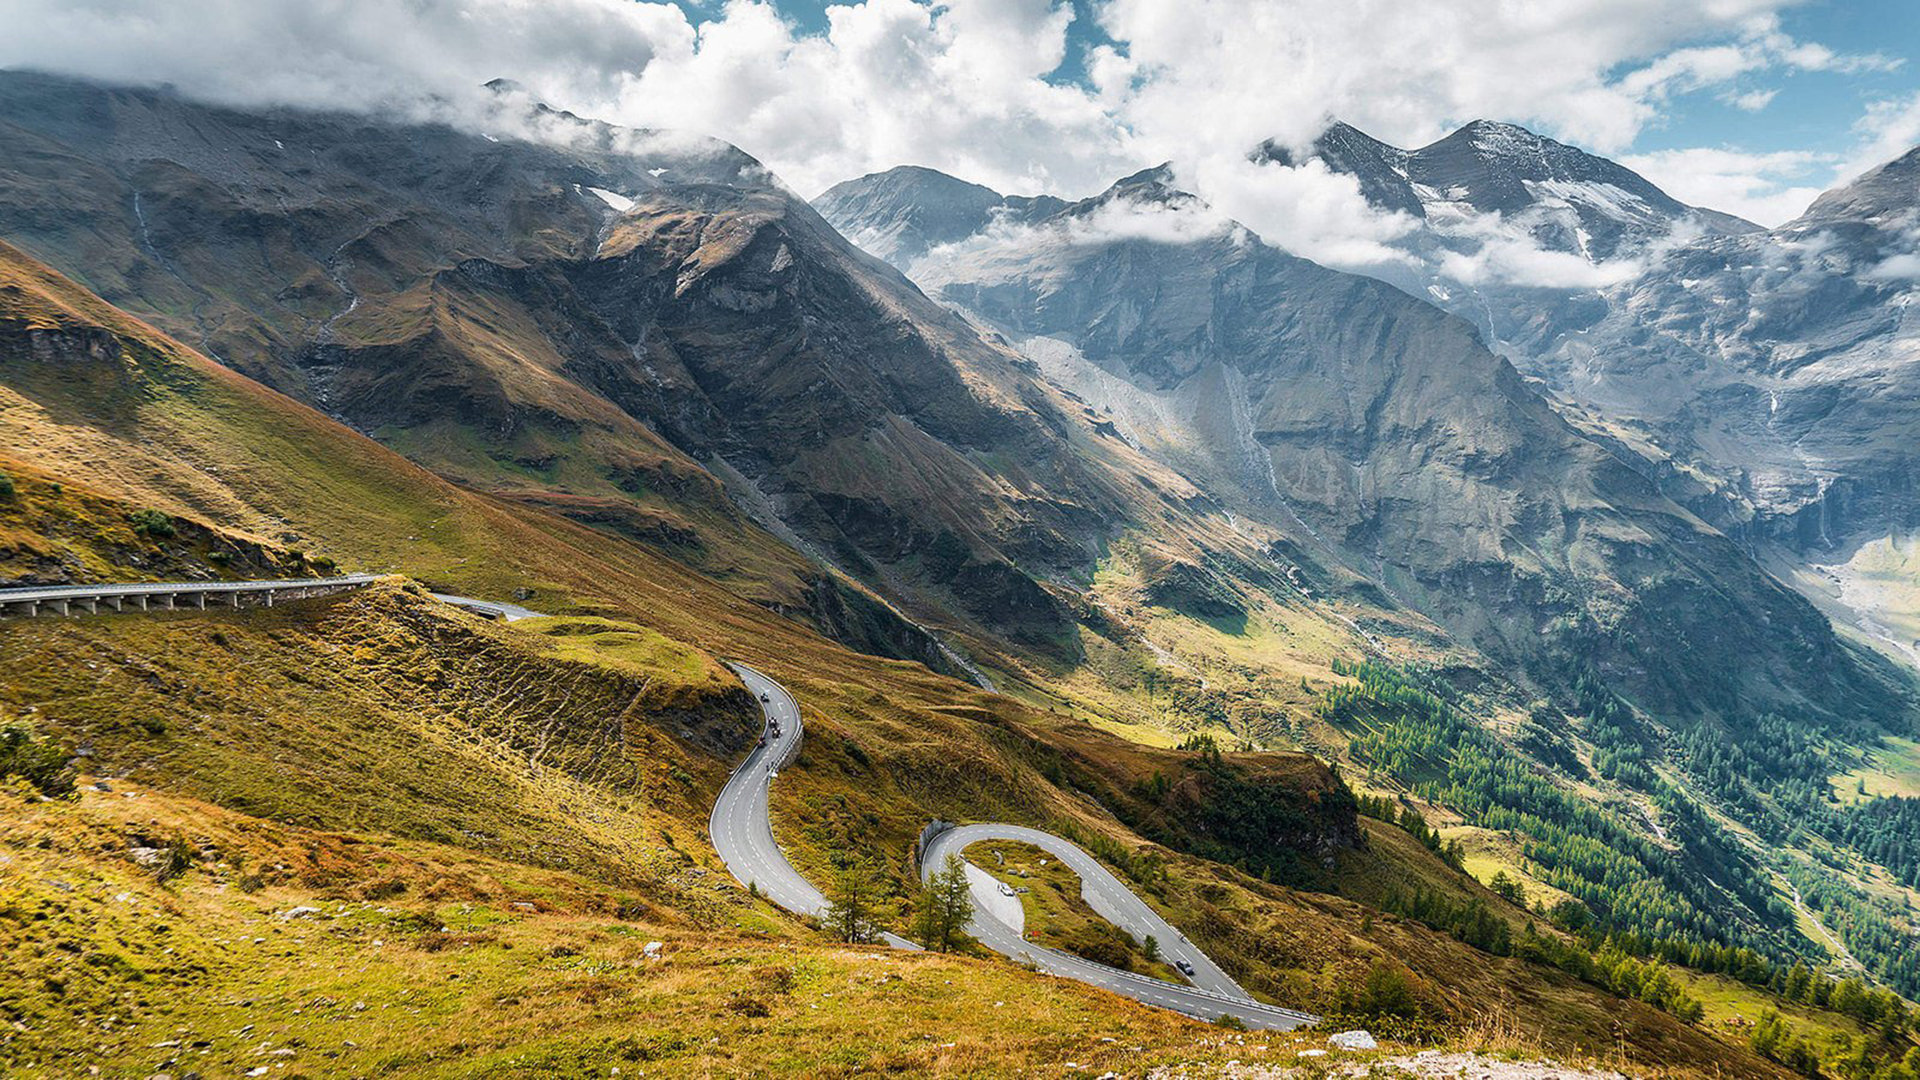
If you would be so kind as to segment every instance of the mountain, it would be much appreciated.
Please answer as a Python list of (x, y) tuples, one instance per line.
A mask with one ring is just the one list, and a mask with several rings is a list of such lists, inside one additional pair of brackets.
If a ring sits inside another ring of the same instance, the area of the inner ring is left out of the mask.
[[(1193, 478), (1243, 523), (1270, 523), (1292, 539), (1273, 554), (1292, 568), (1345, 567), (1372, 588), (1376, 606), (1420, 611), (1484, 661), (1454, 651), (1424, 661), (1444, 675), (1409, 681), (1371, 664), (1358, 669), (1371, 707), (1327, 712), (1374, 783), (1423, 792), (1472, 825), (1578, 813), (1571, 807), (1547, 809), (1483, 768), (1461, 742), (1473, 727), (1437, 729), (1390, 716), (1423, 693), (1445, 700), (1481, 679), (1454, 666), (1501, 671), (1527, 688), (1516, 694), (1466, 691), (1483, 721), (1505, 700), (1532, 700), (1524, 714), (1494, 724), (1526, 767), (1602, 785), (1622, 809), (1654, 803), (1677, 818), (1660, 827), (1669, 849), (1645, 863), (1674, 870), (1659, 921), (1735, 936), (1757, 950), (1781, 926), (1779, 883), (1824, 890), (1830, 916), (1878, 973), (1906, 987), (1920, 974), (1901, 947), (1903, 918), (1881, 914), (1870, 899), (1876, 872), (1832, 875), (1803, 844), (1806, 828), (1846, 845), (1874, 803), (1835, 802), (1823, 793), (1854, 768), (1899, 769), (1912, 729), (1912, 672), (1843, 638), (1775, 560), (1710, 521), (1658, 451), (1581, 410), (1547, 398), (1468, 324), (1384, 282), (1319, 266), (1273, 248), (1173, 184), (1170, 170), (1155, 168), (1023, 229), (996, 228), (940, 248), (910, 265), (922, 286), (1015, 343), (1043, 373), (1144, 452)], [(1638, 906), (1584, 892), (1583, 875), (1542, 843), (1532, 848), (1528, 872), (1617, 913)], [(1745, 841), (1714, 822), (1736, 822), (1765, 841)]]
[(1668, 250), (1695, 240), (1745, 236), (1765, 231), (1730, 214), (1683, 204), (1638, 174), (1616, 163), (1510, 124), (1476, 121), (1425, 147), (1403, 151), (1337, 121), (1305, 148), (1292, 148), (1269, 141), (1252, 153), (1252, 161), (1291, 168), (1311, 162), (1354, 179), (1362, 196), (1380, 213), (1397, 216), (1403, 229), (1385, 244), (1391, 256), (1353, 269), (1396, 285), (1474, 324), (1493, 350), (1515, 362), (1526, 375), (1539, 375), (1533, 360), (1563, 328), (1589, 324), (1605, 306), (1596, 293), (1661, 262)]
[(1919, 386), (1912, 374), (1920, 333), (1908, 312), (1914, 296), (1920, 187), (1920, 153), (1915, 151), (1821, 197), (1799, 218), (1769, 232), (1703, 238), (1678, 247), (1631, 278), (1597, 291), (1582, 318), (1544, 319), (1516, 361), (1616, 436), (1641, 446), (1662, 463), (1660, 482), (1708, 519), (1777, 563), (1812, 596), (1910, 664), (1920, 656), (1920, 604), (1900, 582), (1910, 547), (1904, 539), (1920, 519), (1912, 484)]
[[(1410, 262), (1368, 270), (1475, 322), (1499, 352), (1569, 405), (1579, 423), (1657, 463), (1648, 471), (1669, 494), (1753, 551), (1833, 616), (1906, 664), (1920, 660), (1920, 597), (1901, 582), (1919, 563), (1906, 538), (1917, 522), (1911, 483), (1915, 391), (1907, 374), (1915, 333), (1907, 317), (1915, 264), (1916, 162), (1912, 152), (1822, 196), (1799, 218), (1772, 231), (1675, 200), (1624, 167), (1508, 125), (1475, 123), (1419, 151), (1402, 151), (1336, 123), (1303, 155), (1269, 143), (1255, 157), (1284, 165), (1311, 158), (1354, 178), (1371, 205), (1420, 223), (1400, 243)], [(1526, 258), (1500, 268), (1500, 244), (1522, 230)], [(1535, 252), (1574, 258), (1576, 262), (1542, 263)]]
[[(1082, 202), (1009, 199), (916, 169), (837, 189), (830, 207), (912, 266), (920, 284), (858, 248), (745, 153), (707, 139), (618, 128), (545, 108), (508, 83), (461, 123), (206, 106), (175, 94), (0, 72), (0, 569), (10, 580), (85, 581), (375, 570), (393, 575), (355, 595), (255, 609), (8, 621), (0, 640), (0, 783), (28, 795), (0, 842), (25, 872), (0, 954), (18, 994), (0, 1050), (40, 1061), (259, 1069), (265, 1030), (294, 1058), (399, 1072), (751, 1071), (761, 1055), (903, 1071), (1032, 1072), (1061, 1054), (1127, 1069), (1192, 1053), (1194, 1028), (974, 957), (871, 958), (731, 884), (703, 837), (719, 788), (755, 734), (755, 705), (719, 659), (748, 662), (794, 690), (807, 738), (772, 791), (771, 827), (808, 880), (866, 893), (875, 924), (906, 930), (919, 885), (910, 855), (929, 820), (1008, 820), (1078, 839), (1256, 994), (1425, 1041), (1513, 1023), (1555, 1053), (1587, 1047), (1690, 1074), (1780, 1075), (1725, 1018), (1789, 1004), (1797, 1025), (1836, 1025), (1884, 1059), (1905, 1035), (1905, 1006), (1851, 974), (1920, 987), (1894, 890), (1916, 880), (1903, 803), (1865, 796), (1913, 723), (1909, 685), (1659, 486), (1661, 464), (1612, 426), (1549, 402), (1465, 322), (1388, 285), (1277, 252), (1153, 168)], [(1149, 947), (1108, 930), (1054, 867), (1031, 895), (1048, 940), (1156, 972)], [(497, 626), (434, 602), (429, 587), (527, 603), (545, 615)]]
[[(1237, 515), (1297, 526), (1324, 557), (1367, 571), (1395, 596), (1494, 656), (1520, 664), (1548, 685), (1590, 665), (1661, 713), (1729, 707), (1743, 696), (1825, 709), (1860, 691), (1877, 700), (1880, 675), (1829, 684), (1802, 683), (1805, 662), (1853, 668), (1814, 610), (1753, 565), (1737, 546), (1664, 496), (1642, 474), (1647, 465), (1569, 426), (1464, 324), (1388, 286), (1291, 257), (1209, 217), (1203, 204), (1173, 187), (1167, 170), (1150, 170), (1023, 230), (989, 231), (912, 264), (923, 286), (1015, 340), (1049, 377), (1107, 417), (1124, 436), (1225, 500)], [(1641, 645), (1674, 640), (1693, 643), (1687, 657)], [(1765, 643), (1727, 633), (1734, 624), (1755, 629)], [(1758, 656), (1799, 656), (1777, 667)]]
[(1519, 228), (1541, 247), (1598, 262), (1635, 253), (1639, 247), (1687, 222), (1709, 231), (1739, 234), (1757, 231), (1760, 227), (1718, 211), (1686, 206), (1627, 168), (1514, 125), (1477, 120), (1424, 148), (1404, 150), (1385, 144), (1346, 124), (1335, 122), (1303, 153), (1269, 141), (1255, 151), (1254, 160), (1292, 167), (1311, 159), (1358, 181), (1362, 195), (1379, 210), (1409, 214), (1440, 235), (1467, 235), (1497, 215), (1502, 222)]
[(981, 185), (969, 183), (925, 167), (903, 166), (836, 184), (814, 200), (814, 207), (860, 248), (897, 266), (908, 264), (932, 248), (974, 235), (996, 220), (1016, 224), (1048, 216), (1066, 204), (1053, 196), (1003, 196)]
[[(1074, 619), (1049, 582), (1084, 571), (1089, 550), (1127, 526), (1153, 524), (1176, 543), (1183, 483), (1109, 439), (1023, 369), (1019, 356), (989, 341), (842, 237), (743, 153), (720, 144), (619, 129), (557, 113), (498, 90), (499, 130), (536, 130), (538, 141), (316, 113), (252, 114), (194, 104), (166, 92), (121, 90), (11, 72), (2, 77), (0, 233), (235, 368), (380, 440), (446, 477), (628, 535), (713, 574), (746, 582), (765, 603), (837, 625), (865, 647), (948, 664), (922, 633), (834, 582), (851, 576), (929, 621), (966, 633), (984, 623), (1043, 652), (1074, 655)], [(815, 568), (765, 565), (762, 527), (808, 553)]]

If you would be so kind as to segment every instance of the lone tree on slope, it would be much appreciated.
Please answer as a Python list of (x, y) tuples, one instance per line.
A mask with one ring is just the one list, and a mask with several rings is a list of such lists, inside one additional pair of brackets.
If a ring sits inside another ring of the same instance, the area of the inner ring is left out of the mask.
[(956, 854), (949, 854), (942, 869), (931, 875), (922, 889), (916, 906), (915, 935), (923, 946), (932, 951), (949, 952), (964, 940), (964, 929), (974, 916), (974, 909), (963, 860)]
[(870, 865), (864, 862), (856, 862), (835, 874), (832, 881), (828, 905), (821, 918), (822, 928), (839, 940), (850, 942), (864, 942), (874, 940), (880, 931), (874, 917), (877, 898), (880, 891), (878, 876)]

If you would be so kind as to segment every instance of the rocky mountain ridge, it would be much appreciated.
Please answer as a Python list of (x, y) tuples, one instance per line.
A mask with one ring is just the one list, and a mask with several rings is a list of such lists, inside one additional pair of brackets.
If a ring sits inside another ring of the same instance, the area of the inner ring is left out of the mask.
[[(1740, 654), (1812, 647), (1828, 635), (1822, 618), (1758, 567), (1732, 541), (1659, 493), (1646, 459), (1572, 428), (1466, 325), (1388, 286), (1289, 256), (1216, 219), (1164, 169), (1149, 170), (1026, 228), (987, 230), (908, 263), (922, 286), (1015, 341), (1048, 377), (1110, 419), (1116, 432), (1222, 496), (1235, 513), (1293, 528), (1322, 556), (1365, 570), (1402, 602), (1435, 617), (1465, 640), (1550, 680), (1590, 664), (1636, 689), (1655, 710), (1726, 708), (1758, 684)], [(1624, 642), (1690, 640), (1698, 655), (1642, 652)], [(1768, 646), (1735, 642), (1726, 629), (1736, 624), (1781, 636)], [(1805, 695), (1810, 702), (1846, 692), (1831, 684)], [(834, 206), (848, 212), (845, 187)]]

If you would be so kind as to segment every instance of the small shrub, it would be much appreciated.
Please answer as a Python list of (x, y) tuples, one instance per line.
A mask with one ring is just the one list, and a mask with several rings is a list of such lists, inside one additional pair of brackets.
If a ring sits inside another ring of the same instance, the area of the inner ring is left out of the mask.
[(177, 535), (177, 527), (173, 518), (162, 511), (151, 509), (144, 509), (128, 514), (128, 521), (135, 533), (153, 539), (171, 538)]
[(1215, 1022), (1216, 1026), (1229, 1030), (1243, 1032), (1248, 1030), (1247, 1026), (1243, 1020), (1231, 1014), (1222, 1014)]
[(770, 1016), (770, 1009), (766, 1001), (756, 995), (741, 991), (732, 991), (726, 1005), (728, 1011), (737, 1015), (756, 1018)]
[(755, 974), (757, 982), (767, 992), (775, 994), (785, 994), (790, 993), (795, 982), (794, 971), (790, 968), (783, 965), (758, 969)]
[(194, 850), (185, 838), (177, 836), (162, 846), (160, 859), (153, 867), (154, 877), (161, 883), (171, 881), (183, 875), (194, 866), (195, 858)]
[(0, 471), (0, 501), (8, 501), (14, 498), (16, 491), (14, 480), (7, 474)]
[(1373, 965), (1366, 978), (1358, 1002), (1358, 1009), (1362, 1014), (1377, 1017), (1391, 1017), (1410, 1018), (1418, 1014), (1418, 1003), (1413, 984), (1404, 972), (1394, 966), (1381, 962)]
[(409, 887), (407, 882), (398, 878), (389, 878), (363, 885), (359, 890), (361, 898), (367, 900), (383, 900), (404, 894)]
[(23, 721), (0, 726), (0, 779), (19, 776), (43, 795), (50, 797), (68, 796), (74, 791), (76, 783), (75, 773), (70, 764), (70, 757), (64, 749), (40, 737)]

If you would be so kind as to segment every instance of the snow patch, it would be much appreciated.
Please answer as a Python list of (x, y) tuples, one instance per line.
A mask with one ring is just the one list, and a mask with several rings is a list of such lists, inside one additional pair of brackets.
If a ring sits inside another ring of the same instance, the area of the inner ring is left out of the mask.
[(632, 208), (636, 204), (632, 198), (613, 191), (597, 187), (589, 187), (585, 189), (598, 197), (610, 207), (619, 212), (624, 213)]

